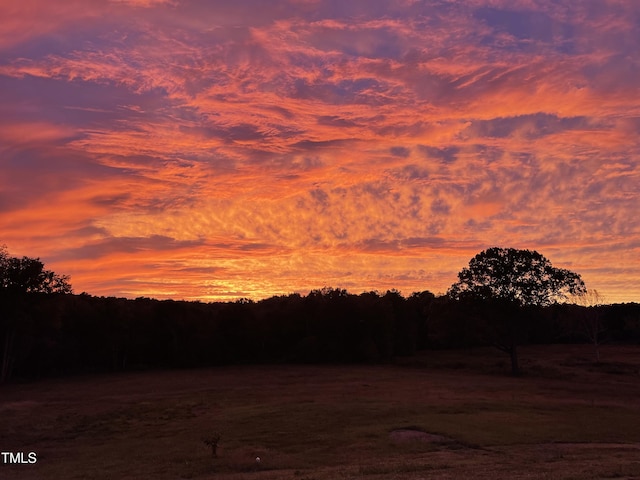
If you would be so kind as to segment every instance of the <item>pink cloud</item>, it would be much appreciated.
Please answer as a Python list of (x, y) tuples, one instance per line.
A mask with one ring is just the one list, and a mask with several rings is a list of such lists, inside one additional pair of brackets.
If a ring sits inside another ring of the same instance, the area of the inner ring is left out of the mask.
[[(359, 289), (446, 290), (461, 267), (480, 249), (496, 245), (537, 248), (584, 272), (589, 286), (626, 299), (638, 298), (637, 276), (625, 266), (638, 266), (636, 216), (640, 170), (637, 37), (633, 20), (640, 12), (633, 2), (541, 3), (527, 0), (452, 2), (427, 9), (422, 2), (393, 2), (384, 7), (346, 2), (217, 3), (193, 1), (27, 2), (0, 8), (12, 21), (0, 26), (0, 75), (2, 172), (0, 176), (0, 226), (10, 250), (54, 259), (54, 267), (72, 275), (77, 289), (98, 293), (208, 299), (250, 295), (260, 296), (332, 285)], [(92, 271), (92, 258), (103, 274)]]

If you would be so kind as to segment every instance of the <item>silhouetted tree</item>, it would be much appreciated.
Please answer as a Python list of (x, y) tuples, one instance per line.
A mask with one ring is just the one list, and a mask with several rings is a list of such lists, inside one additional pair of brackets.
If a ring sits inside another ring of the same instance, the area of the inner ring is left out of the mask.
[(27, 293), (72, 293), (72, 288), (69, 282), (69, 277), (65, 275), (59, 275), (49, 270), (44, 270), (44, 265), (39, 258), (30, 258), (25, 256), (21, 258), (13, 257), (8, 254), (6, 246), (0, 246), (0, 287), (5, 294), (15, 294), (19, 295)]
[(479, 333), (480, 327), (483, 320), (481, 313), (482, 301), (471, 299), (454, 300), (447, 295), (435, 297), (429, 308), (429, 326), (426, 339), (428, 346), (435, 349), (450, 348), (466, 348), (486, 343)]
[(429, 341), (429, 327), (432, 317), (435, 295), (429, 291), (424, 291), (420, 292), (414, 292), (406, 299), (406, 313), (412, 320), (412, 333), (414, 336), (413, 346), (415, 350), (425, 349)]
[(462, 269), (458, 275), (459, 280), (450, 287), (448, 294), (451, 298), (458, 300), (470, 299), (483, 301), (491, 307), (492, 319), (485, 318), (494, 329), (493, 345), (510, 355), (512, 372), (515, 376), (519, 374), (517, 347), (522, 334), (523, 314), (523, 307), (534, 306), (547, 306), (561, 299), (566, 299), (569, 294), (579, 294), (586, 291), (581, 276), (568, 270), (553, 267), (548, 259), (536, 251), (494, 247), (483, 251), (470, 260), (469, 266)]
[(606, 330), (603, 322), (602, 307), (605, 303), (604, 297), (596, 289), (590, 289), (573, 296), (572, 301), (577, 305), (582, 307), (580, 314), (579, 325), (580, 333), (593, 345), (595, 358), (596, 363), (600, 361), (600, 346), (602, 342), (602, 337)]
[(44, 269), (44, 264), (37, 258), (24, 257), (20, 258), (10, 256), (5, 245), (0, 247), (0, 316), (0, 324), (3, 334), (0, 347), (2, 351), (0, 370), (0, 383), (6, 381), (11, 375), (15, 360), (16, 342), (20, 341), (19, 334), (27, 330), (29, 320), (27, 296), (33, 294), (72, 293), (72, 290), (68, 276), (58, 275), (51, 271)]

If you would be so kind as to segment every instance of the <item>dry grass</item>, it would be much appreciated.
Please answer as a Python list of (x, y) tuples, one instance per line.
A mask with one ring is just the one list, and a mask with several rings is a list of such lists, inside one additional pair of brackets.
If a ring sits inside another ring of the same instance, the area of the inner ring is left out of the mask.
[[(604, 347), (602, 365), (593, 365), (589, 346), (554, 346), (523, 349), (522, 358), (526, 376), (518, 379), (506, 376), (507, 364), (497, 351), (483, 349), (464, 352), (430, 352), (394, 366), (273, 366), (142, 373), (54, 380), (2, 387), (0, 391), (0, 450), (35, 452), (39, 461), (34, 465), (0, 465), (1, 479), (163, 479), (282, 480), (516, 478), (583, 479), (640, 477), (640, 348)], [(407, 426), (455, 439), (448, 443), (392, 442), (388, 433)], [(222, 434), (216, 459), (202, 440), (216, 432)]]

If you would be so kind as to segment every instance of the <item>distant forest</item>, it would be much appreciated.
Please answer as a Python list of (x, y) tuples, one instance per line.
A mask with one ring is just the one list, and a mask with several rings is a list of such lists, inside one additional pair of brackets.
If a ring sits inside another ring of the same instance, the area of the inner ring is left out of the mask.
[[(274, 297), (256, 302), (245, 300), (226, 303), (205, 303), (165, 300), (109, 298), (85, 295), (32, 293), (3, 304), (2, 352), (4, 360), (10, 362), (5, 377), (28, 379), (79, 373), (123, 371), (153, 368), (184, 368), (236, 364), (279, 363), (362, 363), (391, 362), (395, 357), (414, 355), (418, 350), (457, 348), (504, 344), (509, 329), (491, 320), (501, 317), (489, 302), (451, 300), (448, 296), (435, 296), (427, 291), (415, 293), (406, 298), (394, 290), (381, 294), (372, 292), (355, 295), (341, 289), (323, 288), (303, 296), (295, 294)], [(518, 344), (579, 343), (591, 342), (589, 322), (597, 315), (601, 342), (640, 343), (640, 303), (592, 307), (564, 304), (520, 309), (515, 320)]]
[(345, 290), (327, 287), (312, 291), (305, 296), (296, 293), (255, 301), (244, 299), (232, 302), (205, 303), (144, 298), (130, 299), (72, 294), (67, 278), (46, 270), (38, 259), (11, 257), (1, 249), (0, 322), (1, 381), (41, 378), (71, 374), (165, 368), (186, 368), (236, 364), (285, 363), (383, 363), (427, 349), (449, 349), (491, 345), (511, 355), (513, 373), (518, 373), (516, 349), (517, 345), (563, 343), (592, 343), (595, 363), (599, 358), (599, 345), (606, 342), (640, 344), (640, 303), (583, 306), (573, 303), (553, 303), (541, 305), (521, 305), (475, 295), (435, 295), (428, 291), (416, 292), (405, 298), (396, 290), (351, 294)]

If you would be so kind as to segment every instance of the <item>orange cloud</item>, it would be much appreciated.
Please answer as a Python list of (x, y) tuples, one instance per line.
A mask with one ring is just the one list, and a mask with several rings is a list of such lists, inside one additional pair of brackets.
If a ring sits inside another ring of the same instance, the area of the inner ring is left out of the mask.
[(11, 19), (0, 27), (0, 150), (0, 231), (11, 252), (40, 256), (58, 271), (71, 274), (76, 290), (98, 294), (213, 299), (271, 295), (332, 285), (353, 290), (386, 289), (446, 291), (458, 272), (478, 250), (496, 245), (538, 249), (559, 264), (583, 273), (588, 285), (618, 300), (637, 300), (639, 230), (636, 218), (640, 179), (638, 41), (633, 20), (640, 10), (633, 2), (540, 3), (528, 0), (449, 2), (428, 9), (420, 2), (392, 2), (387, 5), (286, 1), (244, 3), (148, 0), (116, 0), (109, 2), (27, 2), (0, 6), (0, 14)]

